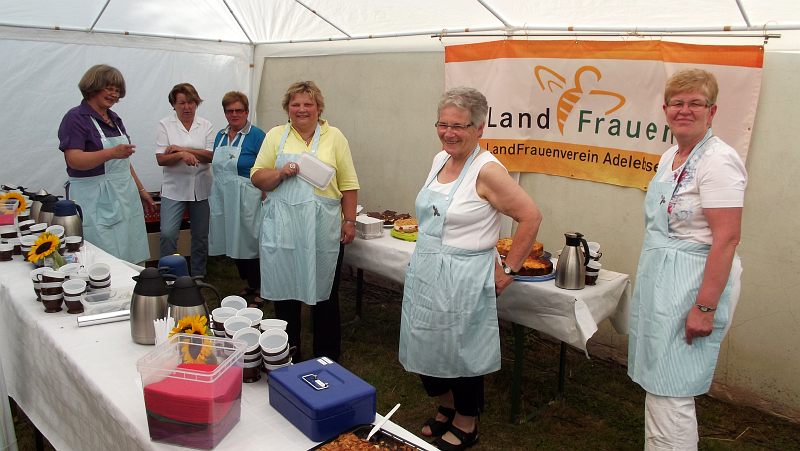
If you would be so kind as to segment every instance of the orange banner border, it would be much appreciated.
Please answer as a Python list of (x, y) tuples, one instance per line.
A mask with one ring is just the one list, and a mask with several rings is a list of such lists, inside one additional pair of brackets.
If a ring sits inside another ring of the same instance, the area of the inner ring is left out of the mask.
[[(482, 43), (447, 46), (445, 50), (445, 63), (477, 61), (505, 58), (611, 59), (626, 60), (651, 60), (663, 62), (671, 62), (721, 65), (759, 68), (763, 68), (764, 50), (763, 46), (715, 46), (687, 44), (661, 41), (631, 42), (558, 40), (552, 41), (515, 41), (505, 40)], [(539, 46), (532, 43), (544, 44)]]

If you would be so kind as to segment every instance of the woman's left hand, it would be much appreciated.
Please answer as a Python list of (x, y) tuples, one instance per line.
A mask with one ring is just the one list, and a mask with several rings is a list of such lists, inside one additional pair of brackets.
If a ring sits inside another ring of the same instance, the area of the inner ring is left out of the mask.
[(688, 344), (691, 345), (694, 338), (709, 336), (713, 330), (714, 311), (708, 312), (703, 312), (693, 305), (688, 314), (685, 325), (685, 338)]
[(355, 225), (351, 222), (343, 222), (341, 229), (341, 237), (340, 242), (346, 245), (349, 244), (354, 240), (355, 236)]

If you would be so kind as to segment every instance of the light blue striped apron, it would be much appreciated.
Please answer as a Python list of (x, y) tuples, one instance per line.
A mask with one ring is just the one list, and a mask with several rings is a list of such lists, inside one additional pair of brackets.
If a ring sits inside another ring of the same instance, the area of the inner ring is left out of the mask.
[(259, 256), (259, 235), (262, 217), (261, 191), (253, 185), (249, 177), (241, 177), (238, 173), (237, 163), (241, 152), (241, 147), (246, 135), (238, 133), (233, 142), (229, 143), (229, 135), (223, 130), (219, 139), (219, 146), (214, 149), (212, 164), (213, 182), (209, 198), (210, 218), (209, 245), (209, 255), (226, 255), (235, 259), (253, 259)]
[[(330, 295), (338, 256), (341, 233), (341, 201), (316, 195), (313, 186), (298, 177), (289, 177), (281, 182), (276, 189), (268, 194), (264, 207), (265, 212), (260, 234), (261, 296), (266, 299), (277, 301), (291, 299), (299, 300), (309, 305), (328, 299)], [(284, 147), (292, 125), (287, 123), (280, 143), (275, 167), (280, 168), (289, 162), (298, 162), (300, 154), (284, 154)], [(310, 152), (316, 156), (321, 130), (317, 124)]]
[[(702, 280), (710, 245), (675, 239), (669, 237), (669, 217), (667, 208), (677, 186), (677, 181), (661, 182), (664, 172), (672, 169), (662, 165), (650, 183), (645, 200), (645, 237), (639, 261), (630, 318), (628, 361), (628, 375), (646, 391), (659, 396), (686, 397), (706, 393), (710, 388), (719, 352), (736, 300), (730, 298), (735, 274), (738, 278), (740, 265), (738, 256), (733, 257), (736, 271), (732, 271), (718, 304), (711, 336), (694, 339), (692, 345), (687, 344), (685, 338), (685, 323), (689, 310), (693, 309)], [(712, 135), (710, 128), (704, 138), (693, 149), (684, 166), (683, 172), (700, 161), (706, 149), (704, 145)]]
[[(69, 177), (69, 198), (81, 206), (83, 214), (82, 222), (84, 238), (115, 257), (133, 263), (146, 261), (150, 256), (143, 211), (140, 195), (131, 174), (129, 158), (108, 160), (104, 164), (105, 174), (91, 177)], [(118, 128), (120, 136), (110, 138), (106, 137), (95, 119), (90, 117), (100, 136), (104, 150), (120, 144), (130, 144), (129, 138)]]
[(443, 378), (468, 377), (487, 374), (500, 369), (500, 349), (494, 278), (495, 247), (475, 252), (442, 244), (446, 214), (457, 190), (480, 148), (476, 148), (465, 164), (460, 175), (447, 195), (432, 190), (428, 187), (443, 166), (434, 171), (416, 198), (415, 207), (420, 224), (417, 243), (406, 274), (402, 310), (399, 349), (399, 360), (408, 372)]

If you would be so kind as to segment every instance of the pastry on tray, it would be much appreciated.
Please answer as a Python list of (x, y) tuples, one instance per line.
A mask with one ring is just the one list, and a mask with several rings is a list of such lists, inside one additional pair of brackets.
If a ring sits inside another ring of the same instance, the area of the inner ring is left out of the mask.
[(414, 233), (418, 231), (418, 222), (416, 218), (411, 217), (407, 218), (396, 219), (393, 226), (394, 230), (401, 232), (408, 233)]
[(373, 211), (367, 213), (368, 216), (379, 219), (383, 220), (385, 225), (389, 226), (394, 224), (395, 221), (399, 219), (406, 219), (411, 217), (411, 215), (407, 213), (398, 213), (392, 210), (385, 210), (382, 212), (377, 212)]
[[(506, 257), (510, 251), (512, 243), (512, 238), (508, 237), (498, 239), (497, 248), (498, 252), (501, 256)], [(543, 244), (537, 241), (533, 243), (533, 244), (528, 256), (529, 257), (534, 259), (542, 257), (544, 253)]]

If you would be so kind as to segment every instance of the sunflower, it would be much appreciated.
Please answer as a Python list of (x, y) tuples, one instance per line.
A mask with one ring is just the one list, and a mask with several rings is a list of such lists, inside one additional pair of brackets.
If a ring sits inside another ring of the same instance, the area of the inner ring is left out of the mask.
[[(211, 354), (213, 348), (210, 342), (204, 341), (199, 346), (196, 342), (194, 347), (189, 343), (183, 343), (181, 346), (181, 354), (183, 363), (197, 363), (202, 364), (207, 363), (207, 360)], [(191, 355), (196, 352), (196, 356)]]
[(170, 331), (170, 336), (179, 333), (203, 335), (209, 335), (207, 324), (208, 320), (205, 315), (196, 315), (192, 316), (187, 316), (181, 319), (175, 327)]
[(11, 191), (4, 194), (0, 194), (0, 200), (18, 200), (17, 212), (18, 214), (25, 211), (27, 207), (26, 201), (23, 195), (18, 192)]
[(59, 266), (63, 265), (63, 259), (59, 253), (57, 252), (60, 244), (58, 237), (48, 232), (44, 232), (39, 237), (31, 248), (27, 256), (28, 261), (35, 263), (51, 255), (54, 261)]

